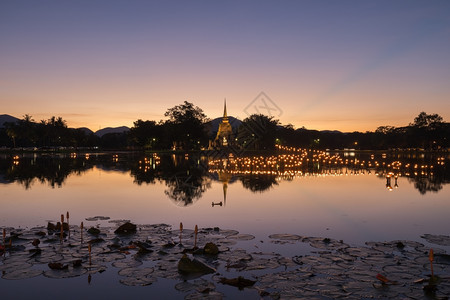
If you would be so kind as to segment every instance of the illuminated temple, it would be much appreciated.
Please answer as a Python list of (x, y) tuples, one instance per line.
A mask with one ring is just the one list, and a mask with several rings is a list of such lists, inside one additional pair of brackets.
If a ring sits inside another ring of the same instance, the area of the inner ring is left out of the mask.
[(224, 112), (223, 116), (222, 121), (219, 125), (218, 130), (216, 136), (214, 140), (210, 145), (210, 149), (213, 148), (226, 148), (233, 145), (234, 140), (234, 136), (231, 124), (230, 125), (229, 119), (227, 113), (226, 105), (226, 101), (225, 99), (224, 106)]

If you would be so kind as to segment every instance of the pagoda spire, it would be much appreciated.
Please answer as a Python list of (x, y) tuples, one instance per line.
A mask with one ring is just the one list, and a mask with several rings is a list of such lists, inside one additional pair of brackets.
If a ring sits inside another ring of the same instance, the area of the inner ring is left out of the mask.
[(226, 147), (234, 140), (234, 136), (232, 127), (229, 121), (229, 118), (227, 114), (226, 103), (226, 99), (224, 99), (224, 111), (222, 121), (218, 124), (218, 128), (216, 137), (214, 141), (215, 147), (219, 148)]
[(223, 118), (223, 122), (228, 122), (228, 119), (226, 105), (226, 97), (224, 100), (224, 111)]

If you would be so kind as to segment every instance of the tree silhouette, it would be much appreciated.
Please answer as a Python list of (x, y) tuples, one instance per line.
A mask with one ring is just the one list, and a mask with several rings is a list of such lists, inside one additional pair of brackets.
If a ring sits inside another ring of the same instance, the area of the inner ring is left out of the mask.
[(129, 136), (132, 144), (149, 149), (162, 149), (163, 132), (164, 128), (161, 124), (158, 124), (154, 121), (144, 121), (140, 119), (134, 122), (134, 126), (130, 129)]
[(275, 175), (271, 175), (263, 174), (265, 175), (257, 174), (259, 175), (251, 174), (250, 175), (246, 175), (241, 177), (240, 180), (241, 181), (244, 188), (248, 189), (254, 193), (259, 192), (261, 193), (268, 190), (269, 189), (273, 186), (278, 184), (276, 180), (276, 176)]
[[(243, 120), (241, 126), (239, 127), (237, 136), (238, 142), (242, 148), (254, 149), (261, 150), (269, 150), (274, 149), (276, 137), (278, 129), (279, 121), (267, 116), (260, 114), (253, 114)], [(285, 130), (291, 130), (289, 127)]]
[(428, 114), (424, 112), (422, 112), (413, 120), (415, 121), (409, 125), (421, 128), (426, 128), (432, 130), (436, 128), (438, 126), (443, 122), (443, 118), (440, 115), (436, 114)]
[(7, 122), (8, 123), (5, 123), (6, 130), (6, 134), (7, 134), (10, 139), (11, 137), (11, 139), (13, 143), (13, 147), (16, 148), (16, 139), (18, 135), (17, 129), (17, 125), (15, 123), (11, 123)]
[(208, 137), (204, 125), (208, 120), (202, 109), (189, 102), (184, 101), (184, 103), (170, 108), (166, 111), (165, 116), (169, 118), (165, 124), (169, 139), (173, 144), (175, 148), (180, 148), (184, 150), (199, 149), (201, 145), (208, 141)]

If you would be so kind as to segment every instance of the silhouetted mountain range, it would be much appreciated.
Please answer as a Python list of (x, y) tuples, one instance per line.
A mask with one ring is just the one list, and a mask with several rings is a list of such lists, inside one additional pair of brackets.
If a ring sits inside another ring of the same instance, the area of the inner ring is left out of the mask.
[(4, 127), (4, 123), (7, 122), (15, 122), (19, 121), (19, 119), (12, 116), (6, 114), (2, 114), (1, 116), (0, 114), (0, 128), (3, 128)]
[(107, 127), (99, 130), (95, 132), (95, 135), (101, 137), (106, 134), (113, 133), (121, 133), (126, 132), (130, 130), (130, 128), (126, 126), (120, 126), (122, 127), (117, 127), (111, 128), (113, 127)]
[(344, 133), (343, 132), (336, 130), (322, 130), (319, 132), (323, 133), (338, 134)]
[[(97, 136), (101, 137), (106, 134), (111, 133), (122, 133), (130, 130), (130, 128), (125, 126), (122, 126), (118, 127), (113, 127), (115, 128), (110, 127), (104, 128), (94, 132), (90, 129), (86, 127), (75, 128), (81, 130), (85, 132), (87, 135), (94, 134)], [(4, 123), (9, 122), (18, 122), (20, 119), (7, 114), (3, 114), (1, 115), (0, 116), (0, 128), (4, 128)]]
[(86, 134), (88, 135), (93, 134), (95, 133), (90, 129), (86, 127), (79, 127), (81, 128), (77, 128), (77, 129), (82, 131)]

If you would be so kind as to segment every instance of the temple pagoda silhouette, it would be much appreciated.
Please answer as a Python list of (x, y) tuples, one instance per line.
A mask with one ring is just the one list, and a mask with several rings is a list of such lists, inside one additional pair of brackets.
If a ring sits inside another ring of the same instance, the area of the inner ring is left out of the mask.
[(215, 138), (212, 142), (211, 140), (210, 143), (209, 149), (225, 149), (234, 146), (235, 142), (235, 139), (232, 127), (229, 121), (228, 114), (227, 116), (226, 99), (224, 102), (224, 111), (222, 120), (219, 124), (218, 130)]

